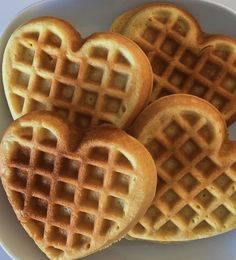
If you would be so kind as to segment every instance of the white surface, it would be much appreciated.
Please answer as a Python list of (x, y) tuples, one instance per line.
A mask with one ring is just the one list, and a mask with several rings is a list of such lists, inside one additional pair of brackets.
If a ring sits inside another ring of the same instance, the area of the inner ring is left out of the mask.
[[(195, 260), (199, 259), (204, 260), (236, 260), (236, 230), (214, 238), (178, 244), (168, 245), (155, 245), (150, 243), (140, 242), (133, 242), (123, 241), (104, 251), (93, 256), (86, 258), (92, 260), (106, 259), (121, 260), (131, 259), (141, 260), (145, 259), (152, 260), (170, 260), (174, 259), (179, 260)], [(122, 0), (51, 0), (39, 5), (30, 12), (27, 12), (16, 21), (12, 28), (18, 23), (37, 15), (57, 15), (65, 18), (72, 22), (80, 31), (84, 36), (94, 31), (107, 29), (112, 20), (122, 11), (146, 0), (131, 0), (133, 1)], [(33, 244), (21, 228), (7, 202), (3, 191), (0, 184), (0, 239), (4, 240), (5, 246), (21, 259), (25, 260), (32, 259), (44, 259), (37, 248)], [(173, 0), (173, 2), (182, 3), (189, 10), (200, 20), (204, 30), (213, 33), (226, 33), (236, 37), (236, 29), (235, 31), (236, 18), (233, 14), (225, 10), (221, 11), (215, 7), (210, 8), (208, 4), (204, 5), (200, 3), (200, 0)], [(36, 0), (6, 0), (1, 4), (0, 17), (0, 33), (12, 19), (18, 11), (31, 4), (37, 2)], [(1, 121), (0, 126), (0, 133), (6, 127), (8, 122), (11, 120), (8, 111), (1, 88), (0, 88)], [(236, 0), (214, 0), (219, 3), (224, 4), (236, 11)], [(9, 258), (0, 247), (0, 260), (9, 260)], [(231, 136), (236, 137), (236, 126), (231, 132)]]

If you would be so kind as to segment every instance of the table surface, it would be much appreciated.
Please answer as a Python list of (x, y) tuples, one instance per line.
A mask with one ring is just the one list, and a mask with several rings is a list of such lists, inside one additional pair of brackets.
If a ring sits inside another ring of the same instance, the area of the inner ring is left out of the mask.
[[(4, 29), (8, 24), (14, 17), (17, 13), (18, 12), (24, 8), (34, 3), (38, 2), (38, 0), (20, 0), (22, 1), (16, 0), (7, 0), (6, 2), (5, 0), (0, 13), (0, 36)], [(229, 7), (235, 10), (236, 12), (236, 1), (234, 0), (214, 0), (214, 1)], [(10, 260), (11, 258), (5, 253), (1, 247), (0, 248), (0, 260)]]

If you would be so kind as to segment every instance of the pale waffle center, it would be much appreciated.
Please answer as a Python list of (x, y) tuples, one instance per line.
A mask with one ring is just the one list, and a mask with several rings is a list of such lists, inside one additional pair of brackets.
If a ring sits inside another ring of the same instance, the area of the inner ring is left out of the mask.
[(123, 153), (108, 144), (101, 146), (90, 145), (86, 158), (82, 160), (78, 155), (62, 151), (57, 144), (57, 139), (53, 133), (46, 128), (38, 127), (24, 127), (12, 136), (9, 160), (10, 173), (7, 186), (16, 211), (20, 211), (19, 220), (25, 224), (30, 233), (39, 245), (42, 244), (46, 251), (55, 256), (61, 255), (64, 251), (77, 250), (84, 254), (91, 249), (96, 248), (96, 242), (105, 240), (119, 232), (124, 226), (124, 219), (130, 203), (129, 199), (130, 193), (133, 189), (132, 180), (136, 175), (130, 162)]
[(213, 129), (211, 124), (195, 112), (185, 112), (176, 116), (170, 121), (163, 124), (156, 131), (153, 137), (144, 143), (152, 155), (157, 167), (158, 183), (156, 192), (156, 196), (152, 205), (141, 220), (131, 232), (131, 235), (135, 237), (142, 237), (162, 241), (176, 241), (203, 237), (215, 233), (220, 230), (229, 229), (234, 222), (236, 211), (235, 205), (236, 201), (236, 162), (223, 167), (217, 156), (212, 151), (211, 145), (215, 138)]
[(71, 53), (70, 54), (65, 51), (64, 43), (58, 35), (48, 30), (23, 34), (15, 40), (16, 54), (11, 73), (11, 100), (15, 110), (19, 114), (25, 114), (34, 110), (45, 110), (56, 111), (62, 116), (81, 128), (88, 128), (89, 126), (104, 123), (112, 123), (116, 124), (121, 121), (128, 108), (128, 98), (132, 90), (132, 82), (134, 69), (119, 46), (115, 44), (96, 44), (88, 49), (87, 55)]

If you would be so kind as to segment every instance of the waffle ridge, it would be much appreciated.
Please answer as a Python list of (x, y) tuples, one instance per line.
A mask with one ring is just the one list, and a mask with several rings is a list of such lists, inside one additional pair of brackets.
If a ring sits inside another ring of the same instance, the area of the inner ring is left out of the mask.
[(236, 44), (234, 39), (223, 35), (207, 35), (203, 33), (197, 21), (188, 13), (184, 10), (176, 6), (168, 4), (152, 4), (131, 10), (117, 18), (111, 27), (111, 31), (119, 32), (135, 41), (144, 51), (147, 55), (153, 68), (154, 83), (152, 95), (150, 103), (161, 97), (172, 94), (184, 93), (198, 96), (212, 103), (224, 116), (229, 125), (235, 120), (236, 111), (234, 105), (235, 101), (236, 79)]
[[(55, 120), (53, 116), (44, 119), (44, 115), (32, 114), (35, 119), (32, 123), (29, 113), (19, 124), (12, 128), (9, 144), (10, 148), (7, 152), (6, 170), (2, 177), (3, 183), (11, 203), (21, 223), (42, 250), (51, 258), (64, 259), (81, 257), (89, 254), (108, 245), (107, 242), (115, 238), (120, 239), (121, 234), (126, 229), (126, 218), (128, 218), (127, 223), (134, 221), (130, 214), (130, 198), (135, 190), (139, 174), (133, 165), (135, 159), (129, 154), (127, 159), (127, 153), (122, 146), (116, 145), (108, 140), (105, 144), (103, 139), (96, 136), (96, 130), (93, 141), (89, 140), (89, 134), (81, 148), (82, 152), (77, 152), (77, 148), (80, 142), (80, 138), (73, 150), (65, 148), (65, 143), (61, 142), (62, 133), (58, 133), (46, 123), (48, 119)], [(101, 131), (111, 134), (114, 129), (110, 131), (104, 127)], [(58, 123), (64, 128), (61, 118)], [(134, 208), (134, 216), (139, 210)], [(139, 214), (143, 214), (141, 208)], [(98, 142), (94, 141), (97, 137)], [(38, 122), (42, 120), (43, 124)], [(121, 139), (125, 137), (120, 135)]]
[[(143, 218), (129, 234), (133, 238), (161, 241), (180, 241), (196, 239), (207, 237), (231, 230), (235, 226), (236, 220), (235, 202), (236, 190), (236, 180), (235, 143), (231, 143), (224, 148), (225, 127), (222, 119), (219, 115), (213, 119), (211, 117), (216, 111), (202, 100), (190, 95), (174, 95), (157, 100), (145, 110), (137, 119), (132, 128), (132, 132), (147, 148), (151, 154), (156, 164), (159, 179), (155, 199)], [(204, 113), (204, 107), (209, 107)], [(145, 126), (141, 126), (141, 121)]]

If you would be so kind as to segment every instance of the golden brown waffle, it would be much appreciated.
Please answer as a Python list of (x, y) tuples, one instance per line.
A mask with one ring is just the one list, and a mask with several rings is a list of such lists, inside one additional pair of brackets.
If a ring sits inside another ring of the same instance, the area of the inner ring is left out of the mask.
[(122, 131), (109, 126), (99, 127), (84, 133), (72, 127), (60, 117), (48, 112), (33, 112), (13, 122), (7, 130), (1, 142), (1, 179), (9, 200), (19, 220), (27, 232), (46, 255), (53, 259), (71, 259), (78, 258), (88, 255), (108, 246), (121, 238), (137, 223), (149, 206), (154, 196), (156, 187), (156, 174), (155, 165), (149, 153), (139, 142)]
[(123, 14), (115, 20), (111, 28), (111, 31), (120, 33), (135, 41), (146, 53), (152, 65), (154, 78), (154, 83), (151, 101), (170, 94), (181, 93), (186, 93), (198, 96), (210, 102), (219, 109), (227, 123), (231, 124), (236, 118), (236, 41), (229, 37), (222, 35), (208, 35), (204, 34), (195, 18), (184, 10), (174, 5), (166, 4), (151, 4), (131, 10)]
[(230, 230), (236, 227), (236, 142), (227, 141), (227, 131), (221, 114), (209, 103), (197, 97), (183, 94), (165, 97), (151, 104), (139, 115), (132, 128), (132, 134), (145, 145), (152, 155), (157, 167), (158, 182), (156, 196), (152, 204), (145, 215), (129, 234), (133, 238), (165, 242), (190, 240), (203, 238), (219, 234)]
[(3, 66), (3, 79), (5, 92), (13, 118), (17, 118), (33, 110), (48, 110), (56, 112), (80, 128), (85, 128), (103, 123), (111, 123), (119, 127), (126, 127), (133, 120), (150, 98), (153, 83), (151, 66), (146, 56), (138, 46), (128, 39), (120, 35), (112, 33), (95, 33), (83, 41), (79, 34), (70, 24), (57, 18), (49, 17), (42, 17), (33, 20), (18, 28), (9, 39), (4, 55)]

